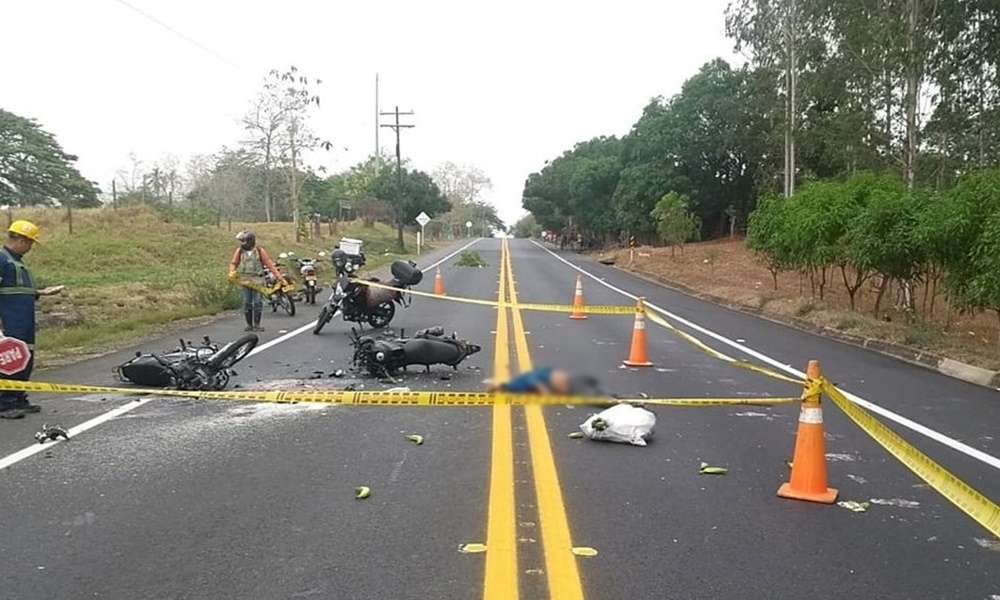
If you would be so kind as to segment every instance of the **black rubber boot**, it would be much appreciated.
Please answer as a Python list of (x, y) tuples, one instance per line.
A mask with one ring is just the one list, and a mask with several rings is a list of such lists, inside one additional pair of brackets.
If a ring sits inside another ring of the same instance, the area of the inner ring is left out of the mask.
[(0, 419), (19, 419), (24, 418), (25, 414), (23, 410), (16, 408), (13, 402), (5, 399), (0, 404)]
[(246, 309), (244, 312), (245, 322), (246, 320), (246, 326), (245, 331), (249, 332), (254, 330), (254, 313), (252, 309)]
[(254, 309), (253, 316), (253, 331), (261, 332), (265, 329), (260, 325), (262, 316), (262, 308)]

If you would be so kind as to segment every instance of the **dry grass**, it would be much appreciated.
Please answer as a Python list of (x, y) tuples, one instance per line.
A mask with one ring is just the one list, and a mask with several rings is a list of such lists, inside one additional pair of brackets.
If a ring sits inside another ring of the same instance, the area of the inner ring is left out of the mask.
[[(916, 347), (990, 369), (1000, 369), (997, 319), (993, 313), (961, 314), (950, 310), (945, 299), (940, 296), (936, 299), (933, 315), (924, 303), (923, 289), (914, 290), (919, 315), (909, 324), (905, 315), (895, 308), (896, 290), (887, 291), (878, 316), (872, 313), (877, 290), (867, 284), (859, 291), (858, 310), (851, 312), (839, 271), (830, 273), (823, 299), (811, 292), (809, 279), (797, 273), (783, 273), (778, 276), (778, 288), (774, 288), (771, 274), (745, 246), (742, 240), (722, 240), (687, 245), (684, 251), (671, 258), (669, 249), (644, 247), (638, 249), (632, 270), (672, 283), (679, 284), (735, 304), (754, 308), (778, 317), (794, 317), (854, 335)], [(619, 249), (615, 254), (618, 265), (624, 267), (628, 262), (628, 251)]]

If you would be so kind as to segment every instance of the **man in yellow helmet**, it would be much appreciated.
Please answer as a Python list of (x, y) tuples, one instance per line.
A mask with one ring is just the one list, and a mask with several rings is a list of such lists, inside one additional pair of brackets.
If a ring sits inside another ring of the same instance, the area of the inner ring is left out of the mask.
[[(8, 230), (7, 239), (0, 251), (0, 329), (4, 335), (22, 340), (34, 351), (35, 335), (35, 302), (38, 296), (55, 294), (63, 290), (62, 286), (36, 290), (30, 271), (22, 262), (23, 257), (38, 240), (40, 229), (34, 224), (23, 219), (12, 223)], [(40, 410), (38, 406), (30, 404), (24, 392), (0, 392), (0, 419), (17, 419)], [(7, 376), (0, 374), (0, 378), (27, 381), (30, 377), (34, 362), (33, 355), (26, 368), (15, 375)]]

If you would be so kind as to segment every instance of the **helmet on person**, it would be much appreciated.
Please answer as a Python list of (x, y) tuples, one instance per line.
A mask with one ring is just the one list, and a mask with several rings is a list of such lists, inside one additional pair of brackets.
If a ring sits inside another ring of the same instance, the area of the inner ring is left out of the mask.
[(28, 239), (33, 242), (37, 242), (40, 235), (40, 228), (32, 222), (25, 220), (17, 220), (12, 223), (8, 229), (8, 232), (15, 234)]
[(251, 230), (244, 230), (237, 234), (236, 238), (240, 243), (241, 247), (245, 250), (250, 250), (254, 248), (256, 241), (255, 233)]

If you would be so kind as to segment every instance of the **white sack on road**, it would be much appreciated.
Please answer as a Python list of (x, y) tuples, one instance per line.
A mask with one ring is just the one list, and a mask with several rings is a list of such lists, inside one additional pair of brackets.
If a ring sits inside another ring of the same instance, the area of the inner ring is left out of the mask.
[(628, 443), (639, 446), (646, 446), (646, 440), (652, 437), (656, 421), (655, 414), (646, 409), (628, 404), (618, 404), (588, 418), (580, 427), (581, 431), (592, 440)]

